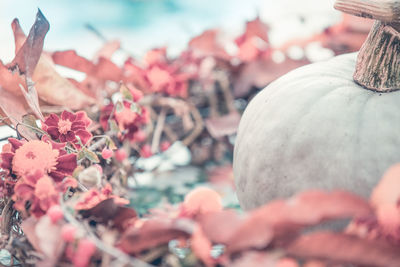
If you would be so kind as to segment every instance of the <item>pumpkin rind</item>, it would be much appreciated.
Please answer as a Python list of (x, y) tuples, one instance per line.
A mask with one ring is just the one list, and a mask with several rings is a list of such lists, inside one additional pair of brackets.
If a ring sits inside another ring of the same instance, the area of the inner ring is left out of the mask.
[(251, 209), (261, 205), (274, 198), (287, 197), (297, 192), (312, 188), (349, 190), (366, 197), (383, 174), (390, 166), (400, 161), (400, 91), (385, 93), (370, 91), (356, 84), (353, 80), (353, 73), (356, 62), (356, 53), (336, 57), (328, 61), (308, 65), (295, 70), (280, 78), (261, 91), (249, 104), (244, 113), (239, 126), (234, 153), (234, 174), (238, 198), (244, 209)]

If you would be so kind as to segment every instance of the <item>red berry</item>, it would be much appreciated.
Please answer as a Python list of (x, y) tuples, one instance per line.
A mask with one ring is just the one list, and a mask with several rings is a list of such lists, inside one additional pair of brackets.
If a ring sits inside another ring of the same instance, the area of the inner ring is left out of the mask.
[(140, 142), (141, 142), (145, 141), (147, 137), (145, 132), (142, 130), (138, 130), (134, 135), (134, 137), (135, 141)]
[(161, 151), (163, 152), (167, 150), (171, 145), (169, 141), (163, 141), (160, 146)]
[(115, 156), (116, 160), (121, 162), (125, 160), (128, 156), (128, 155), (125, 149), (121, 148), (119, 149), (115, 152)]
[(75, 240), (76, 232), (77, 231), (76, 227), (70, 224), (67, 224), (63, 226), (61, 230), (61, 235), (62, 239), (66, 242), (73, 242)]
[(47, 214), (52, 222), (52, 223), (56, 223), (61, 219), (64, 217), (62, 209), (59, 205), (52, 205), (47, 212)]
[(101, 151), (103, 152), (101, 153), (103, 158), (106, 159), (107, 159), (113, 156), (113, 151), (111, 149), (105, 148)]
[(149, 144), (145, 144), (141, 149), (140, 153), (142, 157), (147, 158), (151, 156), (152, 156), (151, 148)]
[(95, 252), (96, 251), (96, 247), (90, 240), (86, 239), (81, 239), (79, 242), (78, 246), (72, 261), (75, 267), (85, 267), (89, 265), (90, 259)]

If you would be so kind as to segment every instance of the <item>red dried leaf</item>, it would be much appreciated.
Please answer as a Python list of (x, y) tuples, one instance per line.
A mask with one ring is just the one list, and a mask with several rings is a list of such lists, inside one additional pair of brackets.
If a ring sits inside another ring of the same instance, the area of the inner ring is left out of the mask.
[(102, 80), (109, 80), (119, 82), (123, 79), (121, 67), (120, 68), (110, 60), (104, 57), (100, 57), (96, 65), (87, 59), (76, 54), (76, 52), (72, 50), (68, 50), (66, 51), (60, 51), (52, 53), (52, 58), (56, 64), (70, 68), (79, 71), (86, 73), (88, 76), (92, 76)]
[(189, 48), (195, 52), (197, 56), (201, 57), (206, 56), (213, 56), (225, 60), (230, 60), (230, 56), (225, 50), (218, 40), (218, 30), (206, 30), (202, 34), (198, 36), (193, 38), (189, 43)]
[(218, 138), (236, 133), (240, 120), (241, 116), (236, 112), (232, 112), (228, 114), (220, 117), (209, 118), (205, 120), (205, 124), (207, 129), (212, 137), (216, 139), (218, 139)]
[(96, 56), (94, 58), (95, 60), (101, 58), (109, 59), (110, 60), (112, 56), (116, 51), (120, 49), (121, 46), (119, 41), (117, 40), (113, 40), (115, 41), (110, 41), (105, 43), (101, 48), (98, 52), (97, 50)]
[(42, 54), (33, 76), (33, 81), (35, 82), (39, 97), (46, 102), (55, 105), (68, 107), (73, 110), (77, 110), (92, 104), (95, 102), (94, 99), (82, 92), (77, 88), (67, 79), (63, 77), (57, 72), (50, 56), (45, 54)]
[(13, 31), (15, 43), (15, 54), (17, 54), (20, 49), (23, 45), (26, 39), (26, 35), (25, 34), (20, 26), (19, 21), (18, 19), (14, 19), (11, 25)]
[[(10, 120), (13, 125), (16, 125), (17, 123), (22, 121), (22, 117), (27, 113), (27, 107), (22, 103), (21, 98), (16, 96), (8, 91), (3, 89), (0, 84), (0, 107), (4, 113)], [(0, 65), (0, 72), (1, 72), (1, 63)], [(0, 77), (1, 77), (1, 73), (0, 73)]]
[(248, 94), (252, 87), (262, 88), (264, 87), (279, 77), (294, 69), (309, 63), (309, 61), (305, 60), (296, 61), (287, 58), (284, 62), (280, 63), (276, 63), (270, 58), (266, 59), (261, 59), (247, 63), (240, 70), (234, 83), (234, 90), (233, 92), (235, 97), (242, 97)]
[(278, 262), (279, 258), (275, 255), (271, 253), (262, 252), (254, 251), (249, 251), (247, 252), (246, 252), (238, 258), (229, 263), (229, 266), (234, 267), (241, 267), (258, 266), (279, 267)]
[(383, 177), (373, 191), (371, 195), (371, 203), (375, 208), (379, 208), (381, 206), (390, 205), (397, 206), (398, 202), (400, 199), (400, 164), (396, 164), (387, 170)]
[(117, 82), (120, 82), (123, 78), (122, 74), (122, 70), (115, 64), (113, 62), (106, 58), (101, 57), (96, 65), (93, 75), (94, 76), (102, 80), (109, 80)]
[[(251, 215), (245, 219), (235, 232), (229, 239), (227, 246), (227, 253), (231, 254), (245, 250), (252, 249), (263, 249), (267, 247), (274, 238), (274, 233), (272, 228), (258, 217)], [(274, 216), (273, 214), (269, 214), (269, 216)]]
[(22, 96), (22, 93), (20, 89), (20, 84), (24, 85), (25, 84), (25, 80), (23, 76), (20, 76), (17, 72), (13, 72), (9, 71), (7, 67), (0, 61), (0, 85), (1, 87), (17, 96)]
[(253, 61), (262, 55), (260, 54), (265, 51), (269, 48), (269, 42), (268, 33), (269, 29), (267, 25), (262, 22), (258, 16), (257, 18), (252, 21), (247, 22), (245, 32), (235, 40), (235, 41), (239, 48), (238, 55), (239, 59), (245, 62)]
[(230, 210), (222, 210), (224, 211), (202, 215), (197, 219), (204, 233), (211, 242), (215, 243), (224, 244), (228, 244), (233, 235), (235, 234), (244, 221), (244, 218), (238, 215), (236, 211)]
[(269, 43), (269, 39), (268, 34), (269, 29), (268, 25), (267, 25), (261, 21), (260, 17), (257, 16), (255, 19), (246, 23), (246, 28), (245, 33), (236, 39), (235, 42), (239, 45), (240, 45), (247, 40), (252, 38), (255, 37), (259, 38), (264, 41), (264, 42)]
[(348, 234), (327, 232), (319, 232), (297, 237), (286, 249), (289, 254), (304, 259), (314, 259), (329, 260), (342, 263), (356, 264), (370, 266), (380, 266), (391, 267), (400, 266), (400, 248), (381, 241), (375, 241), (362, 239)]
[[(31, 77), (39, 60), (43, 48), (44, 38), (48, 31), (50, 26), (48, 22), (39, 9), (38, 11), (35, 22), (30, 31), (29, 34), (21, 48), (18, 51), (15, 57), (8, 67), (11, 69), (15, 69), (18, 65), (18, 69), (21, 74), (25, 74), (29, 77)], [(20, 29), (18, 23), (13, 23), (13, 28), (16, 32), (14, 36), (20, 38), (16, 42), (17, 44), (21, 41), (20, 39), (23, 33)]]
[(178, 220), (160, 220), (157, 219), (153, 220), (145, 221), (141, 227), (132, 227), (127, 230), (122, 236), (117, 245), (125, 252), (131, 254), (135, 254), (148, 249), (153, 248), (160, 245), (165, 245), (171, 240), (182, 238), (186, 238), (190, 237), (193, 231), (194, 224), (191, 221), (182, 219)]
[(80, 210), (80, 214), (85, 218), (96, 221), (96, 222), (104, 224), (111, 223), (111, 225), (116, 227), (117, 229), (121, 231), (125, 230), (128, 225), (134, 221), (132, 220), (137, 218), (137, 214), (134, 209), (122, 206), (115, 203), (114, 199), (110, 198), (102, 201), (94, 207), (90, 209), (84, 210)]
[(59, 258), (64, 250), (64, 241), (60, 238), (61, 232), (61, 224), (54, 224), (48, 216), (44, 216), (37, 220), (30, 217), (22, 222), (21, 226), (24, 233), (27, 237), (29, 241), (36, 250), (44, 256), (41, 260), (37, 265), (42, 266), (55, 266)]
[(301, 193), (287, 200), (276, 200), (250, 213), (248, 216), (259, 219), (257, 220), (273, 227), (276, 233), (279, 229), (283, 234), (291, 230), (295, 230), (303, 227), (316, 225), (322, 222), (333, 220), (367, 216), (371, 214), (372, 210), (368, 202), (360, 197), (344, 191), (323, 192), (315, 190)]
[(78, 55), (77, 54), (74, 50), (69, 50), (65, 51), (59, 51), (52, 53), (52, 58), (55, 64), (70, 68), (79, 71), (86, 73), (91, 73), (92, 71), (95, 67), (93, 63), (87, 59)]
[(6, 66), (13, 71), (17, 71), (19, 75), (25, 75), (25, 82), (21, 83), (22, 76), (18, 81), (17, 76), (13, 76), (15, 80), (12, 90), (14, 91), (21, 90), (24, 97), (29, 106), (36, 115), (43, 120), (43, 116), (40, 110), (38, 96), (37, 92), (31, 80), (33, 74), (42, 52), (45, 35), (46, 35), (49, 29), (49, 23), (39, 9), (38, 11), (35, 22), (31, 29), (27, 38), (26, 39), (17, 19), (13, 21), (12, 26), (14, 33), (16, 50), (19, 46), (20, 47), (15, 57), (11, 63)]
[(207, 266), (214, 266), (215, 261), (211, 256), (212, 244), (205, 234), (203, 232), (201, 228), (197, 227), (192, 236), (190, 244), (191, 244), (191, 248), (195, 255)]

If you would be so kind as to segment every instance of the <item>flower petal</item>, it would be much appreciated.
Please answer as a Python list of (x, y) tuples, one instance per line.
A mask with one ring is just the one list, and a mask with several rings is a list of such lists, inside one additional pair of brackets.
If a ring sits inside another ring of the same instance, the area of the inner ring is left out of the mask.
[(87, 143), (92, 136), (92, 134), (90, 132), (82, 130), (78, 131), (77, 130), (76, 134), (81, 140), (84, 145)]
[(74, 170), (77, 166), (77, 158), (76, 154), (65, 154), (67, 155), (60, 156), (58, 159), (58, 164), (56, 165), (57, 171), (61, 172), (67, 175), (71, 175)]
[(50, 127), (51, 126), (57, 127), (59, 121), (59, 117), (55, 114), (53, 113), (49, 115), (44, 122), (44, 124)]
[(23, 145), (23, 141), (22, 143), (20, 140), (13, 138), (9, 138), (8, 140), (14, 150), (14, 151), (19, 148), (19, 147)]
[(57, 127), (51, 126), (52, 127), (48, 127), (46, 131), (47, 131), (47, 132), (51, 137), (54, 141), (55, 140), (59, 139), (60, 133), (61, 132), (59, 132)]

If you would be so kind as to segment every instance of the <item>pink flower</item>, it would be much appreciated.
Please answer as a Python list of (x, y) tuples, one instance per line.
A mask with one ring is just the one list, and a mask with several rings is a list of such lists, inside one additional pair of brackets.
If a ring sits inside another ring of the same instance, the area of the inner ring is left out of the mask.
[(19, 179), (14, 188), (14, 194), (12, 198), (15, 202), (14, 207), (18, 210), (23, 212), (26, 211), (26, 205), (28, 201), (30, 204), (29, 212), (36, 217), (41, 217), (53, 206), (58, 204), (60, 193), (64, 193), (68, 187), (76, 187), (76, 180), (69, 178), (64, 179), (62, 182), (57, 183), (46, 174), (39, 170), (26, 175)]
[(113, 198), (116, 204), (125, 205), (129, 203), (129, 201), (125, 199), (118, 196), (112, 194), (112, 188), (110, 184), (106, 184), (102, 190), (100, 191), (96, 190), (98, 189), (93, 189), (93, 188), (88, 191), (84, 193), (79, 202), (75, 205), (75, 209), (78, 210), (85, 210), (90, 209), (94, 207), (102, 201), (111, 198)]
[(71, 175), (74, 170), (77, 166), (76, 154), (69, 154), (64, 150), (65, 146), (65, 143), (56, 143), (50, 140), (47, 136), (43, 136), (42, 140), (23, 141), (13, 138), (9, 138), (9, 142), (10, 146), (0, 154), (1, 160), (0, 167), (5, 171), (7, 176), (14, 178), (17, 178), (31, 173), (38, 170), (52, 178), (56, 182), (62, 181), (64, 177)]
[(42, 128), (50, 135), (53, 140), (58, 140), (62, 142), (68, 142), (72, 143), (75, 147), (80, 148), (77, 137), (81, 140), (82, 144), (85, 145), (93, 135), (86, 128), (93, 122), (89, 119), (84, 111), (73, 113), (67, 111), (63, 111), (60, 117), (53, 113), (47, 117), (43, 124)]
[(151, 91), (156, 92), (162, 92), (168, 95), (173, 96), (178, 96), (183, 98), (187, 97), (188, 91), (188, 81), (191, 76), (190, 74), (184, 73), (181, 72), (174, 67), (170, 65), (164, 64), (160, 64), (151, 66), (147, 69), (146, 78), (150, 85)]
[(149, 114), (146, 108), (141, 107), (141, 112), (137, 112), (131, 109), (132, 103), (125, 101), (121, 110), (117, 111), (113, 104), (109, 104), (102, 109), (100, 119), (100, 124), (102, 125), (103, 129), (107, 131), (109, 128), (108, 122), (110, 119), (110, 117), (115, 120), (117, 124), (120, 131), (120, 139), (123, 140), (127, 139), (133, 142), (139, 142), (142, 140), (140, 136), (136, 135), (140, 132), (140, 127), (148, 123), (150, 119)]

